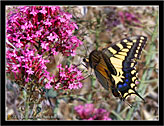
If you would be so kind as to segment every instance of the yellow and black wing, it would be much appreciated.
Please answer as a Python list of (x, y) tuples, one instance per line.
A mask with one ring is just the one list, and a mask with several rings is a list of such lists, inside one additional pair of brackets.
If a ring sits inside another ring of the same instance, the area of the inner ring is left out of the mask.
[(103, 87), (108, 90), (109, 88), (111, 89), (114, 96), (119, 97), (121, 98), (119, 99), (125, 100), (129, 95), (134, 94), (135, 94), (144, 100), (136, 91), (136, 84), (138, 80), (137, 73), (135, 66), (137, 63), (137, 59), (139, 59), (143, 48), (145, 46), (147, 39), (145, 36), (133, 36), (135, 37), (131, 37), (123, 39), (119, 42), (111, 44), (108, 48), (105, 48), (101, 51), (99, 51), (95, 50), (90, 53), (89, 58), (89, 62), (90, 66), (94, 69), (96, 77)]

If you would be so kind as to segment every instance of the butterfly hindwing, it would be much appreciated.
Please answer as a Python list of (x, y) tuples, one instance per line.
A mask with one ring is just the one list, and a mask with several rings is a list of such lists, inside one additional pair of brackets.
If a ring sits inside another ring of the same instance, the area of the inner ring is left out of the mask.
[[(136, 87), (136, 81), (138, 81), (137, 74), (137, 72), (135, 66), (137, 63), (136, 59), (139, 59), (142, 49), (144, 46), (146, 42), (147, 38), (143, 36), (137, 36), (133, 37), (122, 39), (120, 43), (113, 44), (113, 45), (107, 48), (103, 49), (103, 53), (105, 53), (108, 57), (111, 63), (112, 63), (117, 74), (114, 75), (114, 74), (111, 75), (114, 80), (114, 84), (120, 95), (120, 96), (123, 100), (128, 96), (132, 94), (134, 94), (138, 95), (138, 94), (135, 89)], [(108, 63), (107, 61), (106, 63)]]

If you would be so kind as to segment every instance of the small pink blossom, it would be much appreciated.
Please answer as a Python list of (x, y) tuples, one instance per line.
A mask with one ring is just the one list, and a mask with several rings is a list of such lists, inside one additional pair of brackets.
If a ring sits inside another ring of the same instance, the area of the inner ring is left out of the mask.
[(56, 35), (52, 35), (54, 34), (50, 33), (50, 36), (46, 37), (48, 38), (48, 40), (52, 41), (58, 36)]
[(40, 13), (45, 14), (48, 12), (45, 10), (45, 7), (43, 7), (42, 10), (39, 11)]
[(29, 28), (28, 27), (27, 23), (28, 25), (27, 21), (24, 25), (21, 25), (21, 29), (25, 30), (25, 29)]
[(37, 31), (36, 30), (36, 35), (39, 36), (41, 35), (41, 30)]
[(52, 49), (53, 55), (58, 55), (58, 51), (57, 53), (55, 49)]
[(23, 45), (20, 41), (19, 39), (19, 43), (18, 41), (15, 45), (17, 48), (21, 48)]
[(30, 13), (31, 14), (34, 16), (38, 15), (37, 14), (37, 13), (34, 9), (34, 7)]
[(42, 41), (41, 46), (43, 49), (47, 49), (49, 44), (50, 43), (43, 42)]
[(29, 68), (29, 69), (25, 71), (29, 74), (33, 74), (35, 72), (31, 70), (33, 69), (31, 68)]
[(46, 89), (51, 89), (52, 87), (48, 82), (45, 86)]
[(45, 26), (46, 25), (48, 25), (49, 28), (52, 24), (49, 20), (48, 18), (45, 23), (44, 21)]
[(29, 69), (29, 67), (26, 63), (25, 65), (21, 66), (27, 69)]
[(66, 20), (67, 19), (60, 17), (62, 18), (59, 18), (61, 22), (65, 22)]
[(13, 68), (12, 66), (13, 70), (17, 70), (18, 68), (19, 66), (20, 68), (20, 64), (16, 64), (18, 65), (13, 64)]

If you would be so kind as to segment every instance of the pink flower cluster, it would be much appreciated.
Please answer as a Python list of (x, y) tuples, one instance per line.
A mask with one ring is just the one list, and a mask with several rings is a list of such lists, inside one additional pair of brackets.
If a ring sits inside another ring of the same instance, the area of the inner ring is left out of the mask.
[(79, 29), (75, 22), (71, 21), (72, 15), (61, 10), (60, 7), (56, 6), (19, 6), (21, 7), (17, 7), (17, 11), (16, 12), (12, 12), (12, 11), (8, 14), (7, 25), (7, 37), (8, 41), (18, 48), (24, 47), (25, 44), (30, 43), (43, 53), (47, 52), (47, 53), (51, 52), (52, 54), (56, 54), (56, 52), (60, 52), (64, 55), (70, 56), (70, 55), (74, 56), (75, 55), (75, 51), (78, 46), (82, 44), (82, 40), (81, 42), (77, 37), (72, 34), (75, 29)]
[(62, 68), (62, 65), (60, 64), (56, 67), (59, 68), (59, 75), (58, 79), (59, 78), (58, 82), (55, 87), (56, 89), (60, 88), (61, 89), (78, 89), (82, 87), (82, 83), (80, 81), (85, 78), (82, 76), (82, 72), (77, 69), (77, 67), (76, 67), (73, 65), (72, 64), (69, 68), (66, 64), (65, 68)]
[(130, 24), (135, 23), (139, 23), (137, 24), (141, 23), (138, 19), (138, 15), (134, 15), (133, 13), (127, 12), (121, 12), (123, 11), (119, 12), (120, 19), (122, 23), (123, 24), (128, 23)]
[[(75, 56), (75, 51), (78, 46), (83, 43), (77, 37), (73, 35), (74, 30), (78, 28), (75, 22), (71, 21), (72, 15), (66, 12), (62, 11), (60, 7), (56, 6), (20, 6), (14, 8), (15, 10), (10, 11), (7, 16), (6, 25), (6, 40), (7, 38), (6, 46), (6, 50), (7, 68), (6, 72), (14, 76), (16, 80), (22, 80), (27, 83), (34, 80), (41, 84), (45, 85), (46, 88), (51, 88), (52, 84), (56, 85), (55, 80), (56, 80), (55, 75), (50, 75), (45, 64), (50, 62), (52, 55), (57, 55), (59, 51), (66, 56)], [(71, 89), (71, 84), (68, 88)], [(73, 71), (72, 68), (69, 69)], [(74, 68), (75, 72), (77, 70)], [(76, 83), (80, 84), (78, 83), (79, 79)]]
[(74, 108), (80, 119), (85, 120), (111, 120), (113, 119), (109, 118), (109, 112), (108, 112), (104, 109), (99, 108), (101, 109), (99, 109), (95, 108), (93, 104), (87, 104), (83, 105), (79, 105)]
[(26, 44), (28, 45), (24, 45), (24, 49), (15, 49), (7, 48), (6, 53), (7, 64), (7, 68), (6, 72), (12, 74), (14, 74), (15, 80), (25, 80), (25, 82), (27, 82), (31, 81), (32, 76), (35, 76), (38, 81), (43, 77), (45, 78), (47, 76), (48, 72), (46, 71), (47, 67), (46, 68), (45, 63), (47, 63), (50, 61), (48, 60), (43, 59), (41, 55), (34, 53), (38, 51), (30, 45)]

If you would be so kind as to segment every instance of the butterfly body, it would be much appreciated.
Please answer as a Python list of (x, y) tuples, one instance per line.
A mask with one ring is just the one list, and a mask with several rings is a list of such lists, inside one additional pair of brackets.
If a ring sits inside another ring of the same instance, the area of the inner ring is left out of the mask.
[(119, 97), (121, 100), (125, 100), (126, 98), (132, 94), (134, 94), (138, 96), (143, 100), (144, 100), (136, 91), (137, 84), (136, 86), (136, 84), (138, 80), (136, 68), (135, 67), (137, 63), (137, 59), (139, 59), (143, 48), (146, 43), (147, 39), (145, 36), (133, 36), (135, 37), (131, 37), (123, 39), (119, 42), (114, 43), (109, 46), (110, 47), (105, 48), (100, 51), (95, 50), (90, 53), (89, 57), (89, 61), (88, 61), (91, 68), (94, 69), (95, 74), (98, 80), (103, 87), (108, 90), (111, 89), (113, 94), (115, 97)]

